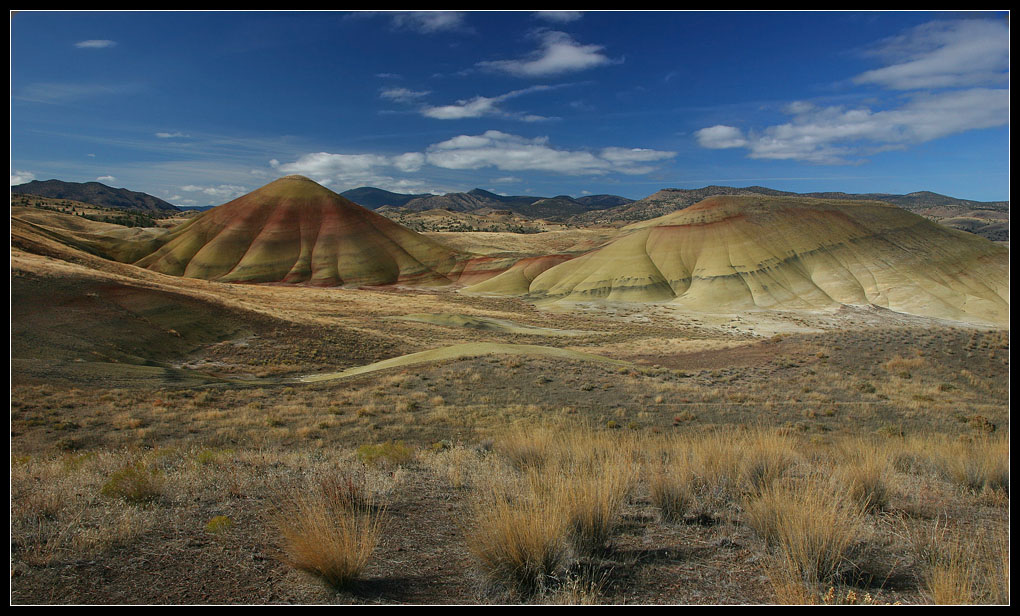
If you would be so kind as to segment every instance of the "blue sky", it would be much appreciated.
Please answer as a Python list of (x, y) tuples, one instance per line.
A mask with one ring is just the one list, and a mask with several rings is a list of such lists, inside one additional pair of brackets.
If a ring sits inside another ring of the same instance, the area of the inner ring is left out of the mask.
[(21, 12), (11, 19), (11, 184), (40, 178), (99, 182), (146, 192), (180, 205), (220, 204), (286, 174), (302, 173), (338, 191), (368, 185), (404, 193), (461, 191), (479, 187), (503, 194), (572, 195), (611, 193), (639, 199), (665, 187), (761, 185), (784, 190), (906, 193), (922, 189), (977, 200), (1006, 200), (1009, 195), (1009, 109), (1008, 20), (1004, 13), (838, 12), (425, 12), (297, 13), (267, 12)]

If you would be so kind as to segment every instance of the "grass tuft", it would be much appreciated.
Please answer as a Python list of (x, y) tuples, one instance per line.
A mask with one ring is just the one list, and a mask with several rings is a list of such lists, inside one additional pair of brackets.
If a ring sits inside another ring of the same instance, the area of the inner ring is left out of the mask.
[(357, 483), (341, 477), (321, 481), (319, 485), (292, 497), (287, 504), (276, 513), (275, 520), (283, 544), (284, 560), (294, 568), (314, 575), (335, 589), (344, 588), (360, 576), (368, 564), (381, 535), (383, 512), (364, 492), (353, 488)]

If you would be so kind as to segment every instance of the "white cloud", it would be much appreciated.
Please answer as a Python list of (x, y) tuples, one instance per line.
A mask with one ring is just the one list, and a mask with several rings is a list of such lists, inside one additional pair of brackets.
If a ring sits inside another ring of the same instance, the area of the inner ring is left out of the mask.
[(569, 23), (580, 19), (583, 15), (583, 11), (539, 11), (534, 14), (540, 19), (548, 21), (560, 23)]
[(380, 97), (398, 102), (409, 103), (430, 94), (430, 91), (416, 91), (400, 87), (385, 88), (380, 91)]
[(495, 114), (498, 109), (496, 105), (497, 99), (478, 96), (472, 99), (459, 101), (455, 104), (432, 107), (427, 107), (422, 110), (422, 115), (435, 119), (441, 119), (448, 120), (452, 119), (475, 118)]
[(209, 186), (189, 185), (181, 186), (180, 190), (187, 192), (200, 192), (214, 198), (226, 201), (234, 199), (243, 195), (249, 191), (246, 187), (238, 185), (222, 184), (214, 186)]
[(392, 162), (393, 166), (401, 171), (411, 173), (419, 171), (426, 162), (424, 153), (414, 152), (412, 153), (407, 153), (393, 157)]
[(906, 104), (889, 110), (873, 111), (865, 107), (851, 109), (840, 106), (820, 107), (804, 103), (786, 108), (793, 116), (790, 122), (750, 132), (746, 135), (734, 127), (719, 125), (696, 131), (696, 136), (703, 147), (716, 148), (747, 147), (750, 158), (806, 161), (825, 164), (848, 163), (863, 155), (929, 141), (961, 132), (1005, 125), (1009, 117), (1009, 90), (977, 88), (916, 96)]
[(1009, 56), (1009, 28), (1005, 21), (978, 19), (923, 24), (899, 36), (882, 41), (869, 53), (892, 63), (885, 67), (868, 71), (854, 78), (855, 83), (873, 84), (896, 90), (906, 90), (1008, 84)]
[(696, 131), (695, 135), (700, 145), (707, 148), (718, 149), (741, 147), (748, 144), (742, 133), (738, 128), (724, 125), (717, 125)]
[(603, 45), (584, 45), (577, 42), (565, 32), (543, 30), (535, 34), (539, 40), (539, 48), (523, 59), (479, 62), (476, 66), (508, 73), (521, 77), (542, 77), (584, 70), (604, 65), (619, 63), (602, 53)]
[(117, 42), (110, 40), (84, 40), (74, 44), (74, 47), (86, 49), (97, 49), (108, 48), (116, 46)]
[(614, 162), (626, 164), (640, 162), (649, 162), (672, 158), (676, 153), (640, 148), (605, 147), (601, 151), (601, 156), (606, 159)]
[(36, 177), (33, 173), (26, 171), (12, 170), (10, 176), (10, 185), (13, 186), (27, 183), (33, 181)]
[(96, 180), (101, 182), (105, 181), (110, 182), (117, 180), (114, 176), (110, 175), (105, 175), (103, 176), (97, 177)]
[(537, 92), (549, 90), (559, 86), (547, 86), (541, 85), (513, 91), (494, 97), (477, 96), (471, 99), (459, 100), (454, 104), (438, 106), (427, 106), (421, 109), (421, 114), (428, 118), (447, 120), (493, 116), (521, 120), (530, 122), (547, 120), (548, 118), (533, 114), (527, 114), (503, 111), (498, 104), (513, 98)]
[(464, 18), (464, 14), (460, 12), (432, 11), (395, 12), (392, 16), (392, 22), (396, 27), (428, 34), (440, 32), (467, 29)]
[[(401, 176), (420, 172), (429, 166), (452, 170), (466, 170), (493, 168), (505, 171), (536, 171), (574, 175), (602, 175), (610, 173), (637, 174), (648, 173), (656, 168), (649, 163), (673, 158), (675, 153), (647, 149), (608, 147), (596, 152), (560, 149), (551, 146), (547, 137), (528, 138), (492, 130), (479, 135), (462, 135), (431, 145), (423, 152), (409, 152), (394, 156), (371, 154), (341, 154), (322, 152), (306, 154), (287, 164), (273, 158), (269, 165), (279, 173), (305, 175), (318, 182), (338, 187), (374, 186), (397, 192), (451, 192), (445, 187), (440, 187), (425, 179)], [(495, 182), (521, 182), (520, 177), (500, 177)], [(183, 186), (184, 191), (206, 190), (198, 186)]]
[(411, 152), (391, 157), (373, 154), (338, 154), (323, 152), (304, 154), (292, 163), (281, 163), (277, 160), (270, 161), (271, 166), (281, 173), (305, 175), (321, 184), (334, 186), (339, 190), (363, 186), (372, 186), (396, 192), (409, 192), (413, 193), (436, 192), (435, 187), (429, 182), (412, 178), (395, 178), (394, 173), (414, 173), (420, 170), (426, 161), (423, 153)]
[[(631, 175), (651, 173), (656, 167), (646, 164), (670, 159), (675, 156), (675, 152), (660, 151), (640, 148), (607, 147), (601, 150), (600, 156), (614, 165), (617, 171)], [(638, 163), (647, 163), (642, 165)]]
[(160, 132), (154, 133), (156, 137), (161, 139), (182, 138), (190, 136), (178, 131), (173, 132)]
[(909, 99), (900, 94), (886, 102), (874, 104), (885, 109), (874, 110), (868, 107), (820, 106), (804, 101), (791, 102), (784, 110), (791, 118), (788, 122), (745, 132), (733, 126), (720, 124), (696, 131), (695, 136), (702, 147), (718, 149), (747, 148), (749, 157), (758, 159), (797, 160), (823, 164), (841, 164), (860, 162), (862, 156), (921, 143), (964, 132), (1007, 125), (1009, 120), (1009, 89), (974, 86), (1008, 84), (1008, 26), (1003, 22), (982, 19), (927, 23), (876, 44), (867, 54), (885, 61), (887, 66), (862, 73), (852, 80), (859, 84), (871, 84), (898, 91), (915, 90)]
[(610, 172), (629, 173), (646, 173), (653, 168), (646, 166), (637, 166), (635, 158), (640, 158), (642, 163), (652, 159), (659, 160), (672, 157), (676, 153), (641, 150), (642, 154), (629, 157), (621, 153), (632, 151), (621, 148), (604, 148), (599, 155), (583, 150), (566, 150), (550, 147), (547, 137), (528, 138), (491, 130), (481, 135), (462, 135), (430, 146), (426, 152), (428, 164), (449, 169), (474, 169), (493, 167), (505, 171), (535, 170), (572, 175), (602, 175)]
[(372, 154), (336, 154), (324, 152), (304, 154), (292, 163), (278, 164), (272, 165), (284, 173), (305, 175), (317, 180), (338, 177), (342, 178), (361, 176), (374, 171), (379, 168), (390, 166), (391, 162), (388, 157)]

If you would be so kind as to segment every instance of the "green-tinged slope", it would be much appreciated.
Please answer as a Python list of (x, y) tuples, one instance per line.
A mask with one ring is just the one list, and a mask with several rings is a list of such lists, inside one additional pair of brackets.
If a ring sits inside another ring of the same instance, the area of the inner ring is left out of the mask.
[(355, 367), (339, 372), (311, 375), (300, 378), (301, 382), (315, 382), (349, 377), (385, 369), (460, 358), (494, 354), (525, 355), (556, 358), (567, 360), (601, 362), (630, 366), (629, 362), (614, 359), (603, 356), (565, 349), (536, 345), (493, 343), (464, 343), (405, 355), (362, 366)]
[(587, 301), (598, 299), (629, 301), (669, 301), (701, 312), (757, 309), (815, 309), (846, 305), (876, 305), (899, 312), (962, 321), (1001, 324), (1008, 323), (1008, 250), (979, 237), (947, 228), (893, 206), (876, 202), (855, 202), (788, 197), (728, 196), (710, 198), (682, 211), (626, 227), (621, 238), (597, 250), (547, 270), (534, 279), (527, 292), (532, 299), (550, 301)]

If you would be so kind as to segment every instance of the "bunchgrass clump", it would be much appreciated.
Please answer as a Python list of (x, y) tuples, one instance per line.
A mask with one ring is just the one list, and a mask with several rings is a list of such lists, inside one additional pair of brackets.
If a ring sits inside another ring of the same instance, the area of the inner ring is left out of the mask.
[(536, 493), (524, 482), (513, 482), (504, 486), (495, 486), (477, 499), (473, 506), (473, 525), (467, 532), (467, 547), (475, 557), (485, 577), (491, 585), (517, 596), (530, 597), (552, 586), (567, 565), (568, 551), (567, 540), (568, 522), (559, 504)]
[(808, 478), (803, 480), (781, 482), (748, 499), (745, 505), (746, 521), (764, 540), (772, 554), (773, 564), (786, 574), (804, 582), (811, 590), (821, 583), (832, 583), (853, 568), (855, 552), (865, 532), (863, 508), (857, 503), (852, 502), (820, 478)]
[(357, 453), (358, 458), (367, 465), (374, 466), (400, 466), (408, 463), (414, 456), (414, 449), (400, 441), (389, 441), (384, 443), (374, 444), (367, 444), (358, 448)]
[(869, 511), (881, 511), (887, 507), (892, 491), (893, 457), (889, 447), (880, 442), (874, 442), (861, 439), (847, 439), (840, 442), (833, 461), (835, 468), (834, 474), (850, 499)]
[(980, 530), (958, 526), (952, 528), (946, 518), (937, 518), (932, 524), (917, 528), (908, 534), (922, 568), (921, 577), (925, 594), (933, 603), (949, 605), (982, 603), (1005, 604), (1009, 603), (1009, 545), (1008, 530), (996, 528)]
[(148, 469), (140, 462), (122, 468), (111, 475), (109, 479), (101, 488), (101, 494), (106, 497), (120, 499), (128, 503), (138, 505), (148, 504), (158, 499), (162, 493), (162, 478), (160, 472), (156, 469)]
[(660, 460), (653, 463), (649, 486), (652, 499), (664, 520), (678, 522), (690, 515), (701, 521), (716, 519), (734, 506), (744, 494), (758, 494), (786, 475), (796, 462), (795, 450), (788, 436), (760, 429), (746, 434), (731, 435), (716, 433), (670, 439), (666, 444)]
[(347, 488), (353, 484), (342, 478), (324, 479), (300, 493), (289, 498), (286, 504), (275, 513), (275, 520), (283, 545), (283, 560), (296, 569), (312, 574), (335, 589), (344, 588), (360, 576), (368, 564), (381, 535), (384, 512), (363, 493)]
[(576, 552), (581, 555), (598, 554), (605, 549), (610, 538), (618, 513), (628, 494), (632, 477), (631, 465), (624, 456), (613, 456), (587, 468), (583, 467), (570, 471), (562, 472), (556, 480), (550, 482), (554, 489), (552, 496), (559, 502), (567, 523), (570, 541)]
[(938, 462), (943, 475), (951, 482), (965, 489), (975, 492), (987, 490), (1009, 492), (1009, 443), (1007, 437), (981, 437), (969, 442), (956, 442), (945, 445), (939, 453)]

